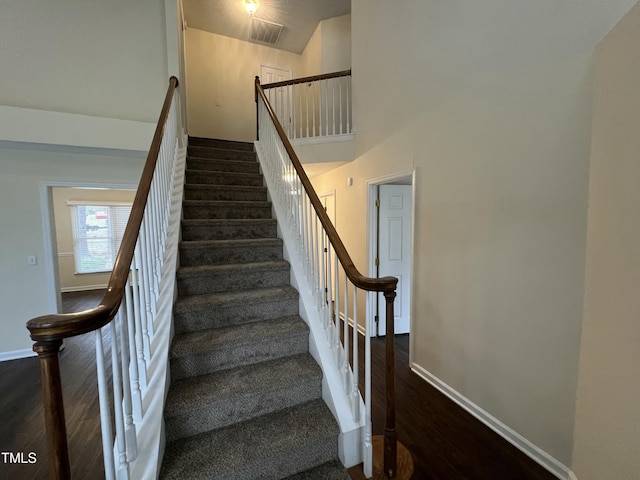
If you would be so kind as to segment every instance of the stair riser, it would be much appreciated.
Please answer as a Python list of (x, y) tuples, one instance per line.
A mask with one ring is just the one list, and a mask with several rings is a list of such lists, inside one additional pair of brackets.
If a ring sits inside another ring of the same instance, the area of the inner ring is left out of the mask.
[(242, 397), (241, 401), (236, 403), (215, 401), (210, 404), (188, 410), (175, 417), (165, 418), (166, 432), (166, 440), (171, 441), (247, 420), (285, 408), (316, 399), (322, 396), (321, 376), (310, 377), (281, 389), (260, 392)]
[(224, 172), (245, 173), (257, 174), (261, 172), (257, 162), (235, 161), (228, 161), (204, 159), (193, 157), (187, 159), (186, 163), (188, 169), (206, 171)]
[(267, 190), (263, 187), (237, 188), (221, 186), (211, 186), (205, 187), (199, 186), (196, 188), (191, 185), (186, 185), (184, 193), (185, 195), (185, 200), (199, 200), (222, 201), (267, 201)]
[(192, 170), (190, 171), (186, 171), (186, 182), (192, 184), (221, 185), (254, 186), (263, 186), (263, 178), (261, 175), (247, 174), (239, 174), (223, 173)]
[(266, 301), (253, 304), (229, 305), (217, 305), (213, 306), (205, 304), (199, 305), (192, 305), (187, 312), (177, 304), (174, 313), (175, 333), (181, 333), (240, 324), (282, 317), (297, 315), (298, 311), (298, 298), (285, 298)]
[(180, 251), (180, 264), (184, 266), (207, 265), (217, 265), (231, 263), (247, 263), (283, 259), (282, 246), (275, 245), (263, 246), (255, 246), (248, 249), (241, 246), (230, 246), (211, 248), (191, 248), (187, 245), (182, 247)]
[(275, 238), (277, 233), (277, 227), (275, 222), (265, 223), (266, 222), (243, 225), (232, 224), (228, 225), (182, 225), (182, 237), (184, 241), (197, 240), (214, 240), (239, 239)]
[(205, 276), (195, 276), (182, 278), (178, 277), (178, 291), (180, 296), (197, 295), (249, 289), (264, 288), (289, 285), (290, 281), (289, 266), (284, 269), (264, 271), (253, 271), (249, 273), (242, 270), (238, 270), (231, 272), (226, 271), (222, 273), (213, 272)]
[(265, 206), (251, 206), (231, 205), (199, 206), (183, 205), (183, 217), (186, 219), (267, 219), (272, 218), (272, 214), (271, 205), (265, 202)]
[(255, 152), (236, 150), (221, 149), (208, 147), (193, 146), (189, 146), (187, 153), (188, 157), (210, 158), (210, 159), (229, 160), (255, 162), (257, 157)]
[(213, 148), (219, 148), (233, 150), (254, 151), (253, 143), (241, 142), (237, 142), (224, 140), (212, 139), (196, 137), (189, 137), (189, 145), (194, 146), (199, 146)]

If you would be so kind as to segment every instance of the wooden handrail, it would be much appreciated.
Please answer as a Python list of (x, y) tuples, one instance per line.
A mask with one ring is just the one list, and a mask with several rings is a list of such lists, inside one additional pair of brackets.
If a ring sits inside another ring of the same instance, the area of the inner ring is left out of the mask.
[(139, 183), (132, 208), (105, 295), (98, 306), (92, 309), (77, 313), (44, 315), (28, 320), (27, 325), (31, 338), (36, 342), (32, 348), (39, 356), (41, 367), (41, 376), (48, 455), (49, 479), (65, 480), (71, 477), (66, 432), (66, 427), (61, 379), (58, 355), (63, 339), (97, 330), (110, 322), (115, 316), (122, 302), (149, 193), (161, 146), (163, 136), (175, 90), (178, 85), (178, 79), (172, 75), (153, 139)]
[(108, 284), (107, 290), (99, 305), (92, 309), (77, 313), (67, 314), (53, 314), (41, 316), (29, 320), (27, 324), (32, 340), (49, 342), (75, 336), (99, 329), (111, 321), (117, 312), (123, 298), (125, 285), (127, 281), (141, 223), (146, 205), (167, 119), (169, 112), (174, 91), (178, 85), (178, 79), (172, 75), (170, 82), (152, 142), (140, 180), (127, 224)]
[(316, 81), (347, 76), (351, 76), (351, 69), (342, 71), (299, 78), (266, 84), (262, 85), (262, 89), (267, 89), (291, 85), (304, 83), (308, 83)]
[[(395, 397), (394, 302), (398, 280), (394, 277), (373, 278), (362, 275), (355, 266), (334, 226), (325, 210), (271, 105), (257, 75), (254, 82), (256, 103), (260, 97), (291, 161), (340, 263), (344, 269), (345, 274), (355, 287), (368, 291), (382, 292), (385, 298), (386, 308), (386, 349), (385, 388), (386, 418), (383, 439), (374, 438), (374, 452), (381, 445), (379, 453), (383, 458), (382, 470), (375, 474), (375, 478), (397, 478), (401, 480), (410, 478), (413, 472), (413, 462), (407, 449), (397, 440), (395, 416)], [(268, 84), (267, 88), (303, 83), (352, 74), (350, 70), (334, 74), (328, 74)], [(402, 468), (398, 468), (399, 452), (402, 452)], [(259, 109), (257, 104), (257, 114), (259, 114)], [(256, 122), (259, 126), (259, 117)]]
[[(329, 218), (302, 165), (286, 135), (266, 96), (257, 76), (255, 78), (256, 102), (259, 95), (262, 99), (295, 169), (323, 227), (349, 280), (357, 287), (366, 291), (389, 292), (395, 291), (398, 281), (396, 277), (384, 277), (380, 278), (368, 277), (361, 274), (354, 264), (334, 226)], [(272, 86), (277, 84), (269, 84)]]

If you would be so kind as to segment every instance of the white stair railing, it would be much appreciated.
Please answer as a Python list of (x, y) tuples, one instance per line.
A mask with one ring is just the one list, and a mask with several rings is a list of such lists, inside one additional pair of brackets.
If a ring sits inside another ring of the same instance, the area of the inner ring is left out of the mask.
[[(256, 94), (259, 140), (256, 144), (258, 155), (292, 267), (294, 276), (298, 280), (305, 315), (318, 349), (318, 358), (330, 388), (332, 384), (332, 376), (336, 376), (339, 392), (332, 392), (331, 397), (340, 399), (349, 413), (349, 420), (359, 425), (361, 433), (356, 440), (358, 449), (357, 462), (363, 462), (364, 474), (370, 478), (372, 474), (373, 444), (371, 422), (371, 370), (370, 337), (363, 314), (367, 305), (375, 305), (375, 292), (383, 292), (387, 301), (386, 318), (388, 328), (393, 332), (393, 304), (398, 279), (392, 277), (371, 278), (361, 275), (353, 263), (304, 171), (266, 94), (256, 78)], [(392, 400), (387, 406), (387, 427), (385, 431), (385, 451), (389, 451), (389, 467), (385, 453), (385, 468), (395, 472), (396, 450), (395, 427), (395, 407)], [(364, 379), (359, 378), (359, 333), (364, 334)], [(393, 362), (387, 365), (387, 387), (393, 395)], [(338, 407), (334, 406), (334, 414), (342, 424)], [(393, 346), (393, 333), (388, 336)]]
[(288, 138), (295, 139), (343, 135), (352, 133), (352, 127), (351, 70), (308, 77), (262, 85), (264, 92)]
[(53, 479), (70, 478), (70, 473), (58, 359), (58, 352), (62, 339), (93, 331), (95, 336), (97, 372), (105, 473), (106, 480), (124, 480), (156, 477), (163, 446), (161, 435), (162, 411), (167, 385), (168, 352), (173, 298), (185, 152), (181, 121), (177, 78), (172, 77), (158, 125), (105, 296), (96, 308), (75, 314), (48, 315), (30, 320), (27, 325), (41, 360), (46, 424), (49, 448), (49, 477)]

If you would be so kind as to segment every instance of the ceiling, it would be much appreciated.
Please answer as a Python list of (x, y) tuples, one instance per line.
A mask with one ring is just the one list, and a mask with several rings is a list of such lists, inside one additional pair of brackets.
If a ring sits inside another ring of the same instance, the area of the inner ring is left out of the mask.
[[(351, 9), (351, 0), (258, 0), (258, 8), (254, 16), (258, 19), (285, 25), (276, 48), (300, 54), (303, 50), (318, 24), (322, 20), (350, 13)], [(248, 41), (251, 22), (251, 17), (244, 8), (244, 0), (183, 0), (184, 15), (188, 27)]]

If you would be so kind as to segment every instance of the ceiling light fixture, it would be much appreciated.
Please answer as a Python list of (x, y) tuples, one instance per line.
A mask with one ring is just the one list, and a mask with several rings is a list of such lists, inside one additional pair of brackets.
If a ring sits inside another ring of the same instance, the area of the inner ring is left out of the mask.
[(245, 8), (249, 14), (253, 15), (256, 11), (258, 7), (257, 1), (255, 0), (245, 0)]

